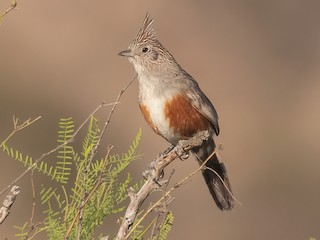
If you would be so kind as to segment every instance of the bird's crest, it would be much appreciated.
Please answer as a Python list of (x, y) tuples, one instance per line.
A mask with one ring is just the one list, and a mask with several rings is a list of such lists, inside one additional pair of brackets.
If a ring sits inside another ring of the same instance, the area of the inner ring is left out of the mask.
[(138, 32), (134, 41), (135, 44), (140, 44), (149, 40), (156, 40), (156, 33), (153, 27), (152, 28), (153, 19), (150, 19), (150, 15), (151, 14), (147, 13), (145, 18), (144, 21), (140, 27), (139, 32)]

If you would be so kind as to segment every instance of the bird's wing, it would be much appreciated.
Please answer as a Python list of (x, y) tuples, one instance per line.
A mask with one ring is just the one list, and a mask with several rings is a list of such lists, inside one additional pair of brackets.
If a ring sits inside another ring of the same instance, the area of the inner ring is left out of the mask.
[(188, 95), (188, 96), (191, 101), (193, 107), (208, 119), (211, 123), (213, 127), (216, 134), (218, 136), (220, 131), (218, 121), (218, 115), (213, 105), (207, 97), (202, 91), (199, 87), (195, 91), (191, 91)]
[(184, 71), (184, 75), (189, 79), (187, 88), (184, 90), (187, 92), (187, 96), (190, 100), (193, 107), (210, 121), (217, 136), (218, 135), (220, 131), (219, 127), (218, 120), (218, 115), (213, 105), (206, 95), (203, 92), (200, 88), (198, 84), (189, 74)]

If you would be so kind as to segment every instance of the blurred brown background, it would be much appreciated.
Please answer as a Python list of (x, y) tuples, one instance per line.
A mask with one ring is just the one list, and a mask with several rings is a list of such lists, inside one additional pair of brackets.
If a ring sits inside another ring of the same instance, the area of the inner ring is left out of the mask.
[[(221, 154), (227, 166), (235, 195), (242, 202), (231, 212), (220, 212), (215, 206), (199, 173), (191, 182), (174, 192), (175, 200), (170, 206), (175, 215), (174, 227), (168, 239), (308, 239), (311, 235), (320, 238), (320, 175), (319, 171), (320, 97), (320, 2), (296, 0), (264, 1), (107, 1), (49, 1), (31, 0), (18, 2), (18, 10), (12, 12), (6, 16), (0, 27), (0, 133), (1, 141), (10, 132), (12, 115), (18, 116), (23, 120), (41, 115), (42, 119), (32, 126), (16, 135), (10, 144), (36, 157), (56, 146), (57, 123), (60, 117), (73, 116), (77, 124), (83, 121), (93, 109), (103, 101), (114, 102), (120, 89), (134, 76), (134, 70), (127, 60), (117, 56), (118, 52), (125, 49), (134, 37), (147, 11), (154, 17), (158, 38), (184, 68), (197, 80), (204, 91), (214, 103), (219, 113), (221, 133), (217, 141), (225, 146)], [(101, 148), (102, 154), (107, 143), (115, 145), (114, 152), (125, 151), (140, 127), (144, 130), (140, 149), (144, 154), (143, 159), (134, 163), (130, 170), (135, 173), (134, 179), (138, 181), (149, 160), (169, 145), (151, 131), (141, 116), (137, 103), (137, 81), (124, 94), (116, 111)], [(20, 184), (22, 191), (7, 221), (0, 229), (0, 239), (13, 239), (13, 225), (21, 225), (29, 218), (31, 209), (31, 193), (30, 180), (27, 176)], [(24, 170), (20, 163), (10, 160), (1, 152), (0, 157), (1, 164), (0, 187), (4, 187)], [(185, 162), (177, 161), (167, 169), (177, 169), (173, 181), (177, 181), (197, 167), (196, 162), (191, 158)], [(1, 0), (0, 9), (4, 10), (10, 5), (10, 1)], [(41, 175), (37, 174), (37, 187), (40, 188)]]

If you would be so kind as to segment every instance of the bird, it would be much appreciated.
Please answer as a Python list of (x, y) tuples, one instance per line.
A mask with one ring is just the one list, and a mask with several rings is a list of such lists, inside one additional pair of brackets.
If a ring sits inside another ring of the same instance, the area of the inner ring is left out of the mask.
[[(190, 138), (200, 131), (207, 130), (210, 136), (201, 146), (192, 148), (191, 151), (196, 157), (200, 165), (215, 151), (216, 146), (214, 139), (220, 132), (218, 121), (218, 113), (209, 99), (200, 88), (196, 80), (181, 67), (170, 52), (161, 44), (157, 37), (153, 24), (154, 20), (150, 18), (150, 14), (148, 12), (136, 36), (127, 49), (119, 53), (120, 56), (127, 57), (130, 63), (132, 63), (137, 74), (139, 86), (139, 106), (146, 121), (153, 131), (164, 138), (171, 144), (175, 145), (181, 140)], [(221, 210), (231, 210), (234, 206), (234, 200), (229, 179), (226, 168), (220, 157), (215, 153), (206, 163), (205, 168), (201, 171), (210, 192), (217, 206)]]

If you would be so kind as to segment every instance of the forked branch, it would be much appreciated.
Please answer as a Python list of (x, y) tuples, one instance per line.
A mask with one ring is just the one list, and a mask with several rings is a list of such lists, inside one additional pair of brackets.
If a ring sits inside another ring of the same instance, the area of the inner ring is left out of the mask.
[(122, 240), (127, 239), (130, 235), (130, 229), (134, 222), (138, 212), (142, 204), (149, 194), (160, 186), (165, 182), (161, 180), (163, 173), (163, 169), (175, 159), (186, 154), (191, 148), (202, 145), (203, 141), (208, 139), (209, 135), (208, 131), (202, 131), (197, 134), (193, 137), (187, 140), (181, 140), (175, 147), (158, 157), (150, 164), (148, 168), (143, 175), (147, 179), (139, 191), (136, 193), (133, 192), (133, 189), (129, 189), (130, 202), (123, 219), (121, 224), (117, 235), (116, 240)]

